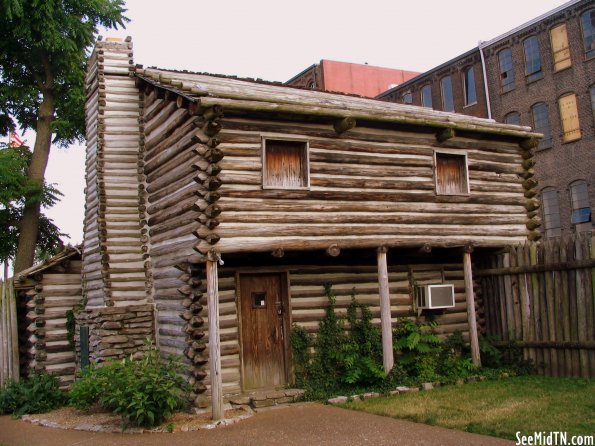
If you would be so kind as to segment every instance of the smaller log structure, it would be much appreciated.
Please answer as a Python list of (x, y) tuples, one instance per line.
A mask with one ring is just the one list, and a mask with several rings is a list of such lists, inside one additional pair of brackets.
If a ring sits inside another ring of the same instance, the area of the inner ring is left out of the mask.
[[(369, 304), (376, 323), (382, 326), (386, 371), (393, 366), (390, 332), (398, 317), (415, 315), (414, 286), (453, 283), (455, 305), (436, 314), (440, 336), (461, 330), (476, 352), (477, 332), (484, 328), (482, 297), (476, 295), (472, 276), (473, 256), (538, 237), (539, 222), (533, 168), (533, 151), (540, 136), (529, 129), (472, 117), (351, 96), (305, 90), (259, 81), (135, 66), (132, 59), (131, 39), (121, 42), (99, 41), (90, 59), (87, 80), (87, 193), (83, 279), (88, 314), (98, 337), (89, 345), (96, 362), (107, 355), (94, 348), (123, 335), (124, 326), (104, 316), (146, 306), (153, 308), (153, 336), (162, 353), (179, 355), (186, 364), (196, 406), (212, 406), (214, 419), (221, 417), (221, 399), (258, 388), (280, 387), (291, 383), (290, 329), (294, 323), (316, 333), (326, 302), (321, 286), (328, 281), (336, 287), (338, 311), (345, 311), (354, 288), (360, 301)], [(134, 314), (148, 324), (149, 310)]]
[(18, 298), (18, 318), (21, 376), (27, 376), (31, 373), (45, 372), (57, 375), (62, 388), (67, 388), (75, 379), (75, 352), (73, 340), (74, 326), (72, 326), (70, 336), (67, 321), (67, 313), (80, 307), (82, 303), (81, 274), (81, 255), (80, 246), (66, 248), (60, 253), (44, 262), (21, 272), (15, 278), (14, 283)]

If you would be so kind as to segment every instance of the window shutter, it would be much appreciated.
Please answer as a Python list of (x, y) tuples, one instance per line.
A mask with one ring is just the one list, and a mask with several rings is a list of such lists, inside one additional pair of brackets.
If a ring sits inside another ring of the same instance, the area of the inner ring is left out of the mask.
[(559, 100), (560, 115), (562, 120), (563, 140), (565, 142), (573, 141), (581, 138), (581, 134), (576, 101), (576, 95), (571, 94), (561, 97)]
[(562, 24), (550, 30), (551, 41), (554, 63), (554, 71), (558, 71), (570, 67), (571, 63), (566, 24)]

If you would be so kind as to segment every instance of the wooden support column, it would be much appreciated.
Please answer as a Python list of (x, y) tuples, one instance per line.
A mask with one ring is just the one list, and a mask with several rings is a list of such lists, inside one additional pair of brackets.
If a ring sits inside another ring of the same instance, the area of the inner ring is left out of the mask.
[(218, 266), (219, 255), (212, 251), (208, 253), (206, 264), (207, 291), (208, 313), (208, 334), (209, 356), (212, 411), (212, 417), (214, 421), (224, 418), (222, 388), (221, 365), (220, 337), (219, 328), (219, 307), (218, 284)]
[(464, 273), (465, 289), (468, 319), (470, 342), (473, 365), (481, 366), (481, 362), (478, 338), (475, 305), (474, 297), (472, 272), (471, 253), (474, 249), (470, 246), (466, 246), (464, 249)]
[(379, 286), (381, 317), (383, 360), (384, 370), (387, 374), (392, 370), (394, 363), (393, 348), (392, 331), (391, 314), (389, 288), (387, 261), (387, 247), (379, 247), (377, 251), (378, 274)]

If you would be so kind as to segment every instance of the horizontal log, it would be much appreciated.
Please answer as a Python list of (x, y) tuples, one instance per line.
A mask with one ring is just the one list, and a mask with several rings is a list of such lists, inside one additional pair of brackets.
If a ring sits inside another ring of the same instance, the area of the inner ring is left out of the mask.
[(591, 350), (595, 350), (595, 341), (577, 341), (579, 342), (571, 341), (524, 341), (514, 340), (510, 342), (504, 341), (498, 341), (494, 342), (494, 345), (500, 347), (539, 348), (568, 349)]
[(563, 263), (548, 263), (540, 265), (529, 265), (514, 267), (485, 269), (477, 270), (473, 273), (474, 277), (484, 277), (533, 273), (556, 271), (567, 271), (586, 268), (586, 269), (595, 267), (595, 259), (587, 259), (585, 260), (568, 261)]

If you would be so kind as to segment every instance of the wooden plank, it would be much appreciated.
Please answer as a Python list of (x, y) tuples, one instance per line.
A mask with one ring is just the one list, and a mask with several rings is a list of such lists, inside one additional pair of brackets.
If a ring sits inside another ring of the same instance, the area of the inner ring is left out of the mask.
[[(572, 281), (572, 271), (561, 271), (560, 276), (560, 280), (561, 292), (560, 296), (561, 302), (561, 315), (560, 319), (562, 324), (562, 330), (557, 332), (562, 334), (561, 341), (566, 342), (571, 341), (571, 305), (570, 307), (571, 296), (569, 286), (569, 280)], [(566, 348), (563, 353), (563, 376), (569, 377), (573, 376), (572, 357), (572, 352)], [(568, 259), (568, 245), (567, 238), (560, 238), (560, 255), (559, 253), (560, 262), (565, 263)]]
[(481, 366), (481, 362), (478, 337), (474, 295), (471, 256), (471, 252), (464, 252), (463, 258), (465, 281), (465, 286), (467, 306), (467, 311), (469, 331), (471, 350), (472, 358), (474, 365), (479, 367)]
[(217, 259), (207, 259), (206, 264), (207, 292), (208, 311), (209, 355), (209, 367), (211, 382), (211, 394), (212, 418), (216, 421), (224, 418), (222, 385), (221, 366), (221, 353), (219, 327), (219, 308)]
[[(548, 340), (554, 342), (556, 341), (556, 318), (558, 314), (554, 305), (555, 299), (555, 284), (553, 279), (553, 275), (550, 271), (544, 274), (545, 278), (545, 301), (547, 310), (545, 312), (548, 334)], [(552, 240), (548, 240), (543, 243), (544, 249), (544, 259), (547, 264), (553, 260), (554, 260), (556, 239)], [(553, 376), (558, 376), (558, 363), (557, 352), (551, 348), (549, 351), (549, 366), (548, 375)]]
[[(588, 319), (587, 312), (588, 312), (586, 291), (584, 285), (586, 281), (586, 272), (584, 269), (576, 270), (576, 295), (577, 317), (577, 334), (579, 343), (587, 340), (588, 334)], [(589, 356), (585, 350), (579, 350), (580, 369), (579, 373), (581, 377), (585, 378), (589, 376)], [(575, 257), (578, 260), (583, 260), (585, 256), (585, 250), (582, 236), (577, 236), (574, 243)]]
[(382, 247), (377, 249), (378, 278), (381, 314), (382, 341), (383, 355), (383, 364), (385, 373), (388, 374), (392, 369), (394, 365), (392, 331), (391, 314), (389, 288), (387, 260), (387, 249)]

